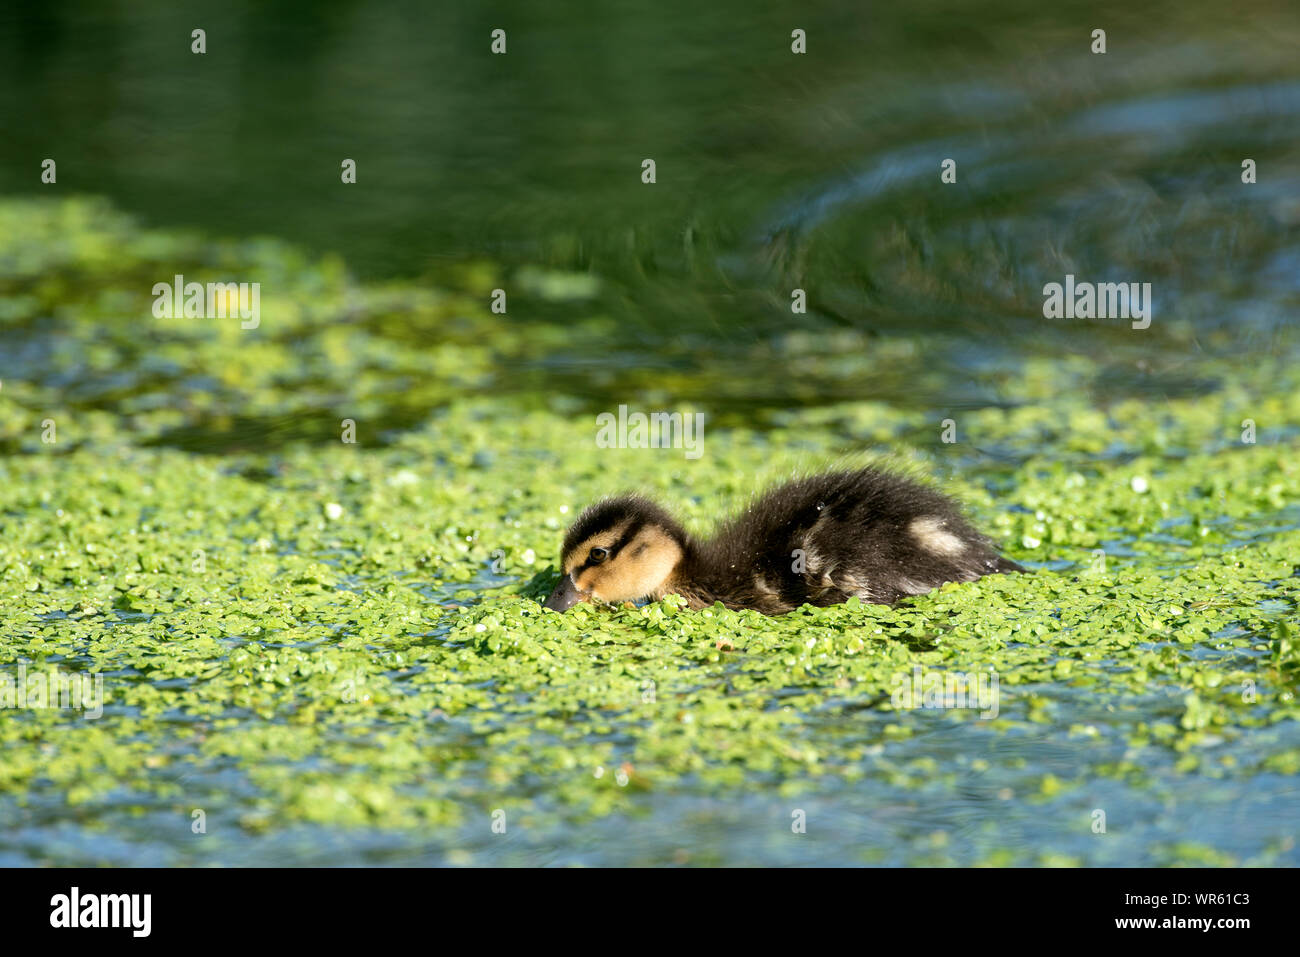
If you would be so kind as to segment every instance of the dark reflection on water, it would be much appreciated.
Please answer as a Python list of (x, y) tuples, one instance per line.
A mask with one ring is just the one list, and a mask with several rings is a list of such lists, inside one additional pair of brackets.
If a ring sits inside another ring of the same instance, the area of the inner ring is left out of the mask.
[[(1293, 132), (1300, 107), (1300, 15), (1293, 3), (1255, 3), (1250, 18), (1210, 2), (1154, 4), (1136, 12), (1125, 4), (999, 5), (996, 12), (938, 2), (902, 5), (670, 4), (445, 6), (288, 3), (228, 3), (196, 13), (161, 5), (23, 5), (0, 13), (0, 105), (7, 142), (0, 159), (7, 190), (36, 191), (39, 159), (60, 159), (60, 190), (104, 193), (150, 222), (237, 236), (268, 233), (339, 252), (364, 276), (432, 274), (466, 257), (594, 271), (615, 283), (602, 303), (642, 354), (669, 341), (738, 343), (790, 326), (789, 288), (808, 287), (815, 308), (800, 327), (845, 327), (895, 335), (939, 330), (980, 339), (996, 328), (1004, 353), (1077, 347), (1077, 338), (1042, 329), (1040, 286), (1065, 274), (1155, 282), (1161, 319), (1265, 326), (1282, 321), (1281, 298), (1295, 293), (1300, 154)], [(1244, 155), (1260, 164), (1260, 184), (1243, 192), (1238, 169)], [(1088, 34), (1098, 24), (1108, 29), (1109, 53), (1090, 55)], [(796, 57), (788, 49), (793, 25), (809, 31), (809, 53)], [(508, 29), (508, 55), (489, 55), (489, 31)], [(338, 183), (344, 156), (359, 162), (357, 186)], [(642, 158), (657, 159), (658, 183), (646, 187), (639, 179)], [(202, 20), (209, 52), (191, 54), (189, 33)], [(939, 162), (958, 160), (958, 184), (939, 184)], [(516, 309), (521, 322), (544, 310)]]
[[(41, 157), (59, 158), (59, 191), (102, 193), (150, 224), (238, 237), (269, 233), (343, 256), (362, 279), (396, 276), (442, 284), (471, 262), (495, 262), (511, 295), (510, 322), (554, 329), (597, 315), (607, 322), (557, 345), (555, 337), (503, 362), (471, 390), (578, 398), (577, 412), (630, 401), (708, 405), (716, 424), (760, 418), (762, 412), (866, 398), (926, 411), (1008, 404), (1004, 383), (1034, 357), (1085, 356), (1098, 370), (1082, 387), (1095, 404), (1124, 396), (1179, 397), (1213, 392), (1225, 383), (1213, 360), (1292, 355), (1295, 341), (1284, 336), (1300, 296), (1300, 57), (1300, 8), (1285, 2), (1253, 4), (1250, 17), (1212, 3), (1001, 5), (994, 11), (933, 1), (892, 7), (736, 3), (618, 4), (592, 11), (572, 5), (421, 8), (419, 4), (230, 3), (194, 14), (163, 5), (15, 7), (0, 13), (0, 115), (7, 117), (0, 169), (8, 190), (50, 196), (35, 174)], [(210, 390), (205, 381), (175, 381), (148, 353), (92, 382), (48, 359), (60, 326), (43, 321), (7, 330), (0, 375), (42, 377), (74, 404), (112, 409), (145, 392)], [(1137, 333), (1122, 319), (1044, 319), (1043, 286), (1070, 275), (1082, 281), (1151, 283), (1153, 325)], [(316, 439), (299, 418), (243, 416), (222, 426), (189, 420), (157, 442), (216, 451)], [(524, 280), (536, 266), (602, 277), (595, 299), (555, 300)], [(374, 398), (396, 435), (448, 398), (397, 391)], [(387, 319), (381, 334), (416, 350), (438, 345), (438, 330), (400, 328)], [(202, 20), (209, 52), (191, 54), (189, 35)], [(358, 184), (339, 183), (342, 158), (358, 161)], [(1088, 52), (1094, 27), (1108, 29), (1108, 53)], [(507, 29), (508, 54), (490, 55), (489, 34)], [(809, 53), (790, 53), (790, 30), (807, 30)], [(807, 291), (808, 314), (790, 312), (794, 288)], [(1241, 184), (1241, 161), (1255, 160), (1259, 182)], [(657, 160), (657, 183), (639, 181), (645, 157)], [(956, 160), (957, 183), (940, 182), (940, 163)]]

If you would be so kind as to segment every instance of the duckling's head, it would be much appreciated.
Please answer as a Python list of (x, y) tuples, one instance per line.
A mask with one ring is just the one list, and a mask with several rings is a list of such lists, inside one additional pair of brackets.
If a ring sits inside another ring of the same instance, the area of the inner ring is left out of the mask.
[(586, 508), (566, 533), (561, 554), (561, 579), (545, 604), (546, 608), (563, 611), (582, 601), (597, 600), (610, 603), (662, 597), (689, 548), (689, 539), (680, 525), (657, 504), (638, 496), (622, 496), (601, 501)]

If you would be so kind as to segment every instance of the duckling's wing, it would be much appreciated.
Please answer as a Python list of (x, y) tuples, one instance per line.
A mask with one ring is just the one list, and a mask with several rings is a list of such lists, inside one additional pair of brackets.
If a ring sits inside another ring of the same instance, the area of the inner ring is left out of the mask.
[(955, 501), (905, 476), (869, 467), (799, 479), (766, 492), (737, 517), (723, 525), (702, 551), (699, 569), (713, 591), (730, 604), (776, 615), (804, 604), (831, 605), (855, 596), (865, 602), (891, 604), (907, 596), (925, 593), (945, 583), (972, 581), (988, 573), (1024, 570), (998, 555), (991, 541), (967, 523)]

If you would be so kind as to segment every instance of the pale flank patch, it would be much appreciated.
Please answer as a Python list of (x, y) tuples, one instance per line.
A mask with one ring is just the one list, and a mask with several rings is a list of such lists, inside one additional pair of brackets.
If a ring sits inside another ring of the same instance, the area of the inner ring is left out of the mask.
[(803, 547), (803, 556), (804, 568), (809, 576), (821, 575), (825, 578), (829, 578), (830, 568), (826, 568), (824, 559), (812, 544), (812, 536), (811, 532), (804, 538)]
[(912, 521), (909, 527), (909, 531), (922, 547), (931, 552), (942, 557), (955, 557), (965, 551), (966, 545), (960, 538), (944, 528), (942, 519), (931, 517), (919, 517)]
[(838, 582), (831, 581), (829, 573), (824, 577), (823, 582), (830, 582), (831, 586), (836, 587), (846, 594), (856, 596), (863, 601), (872, 601), (871, 581), (863, 574), (858, 574), (851, 571), (846, 571), (841, 574)]

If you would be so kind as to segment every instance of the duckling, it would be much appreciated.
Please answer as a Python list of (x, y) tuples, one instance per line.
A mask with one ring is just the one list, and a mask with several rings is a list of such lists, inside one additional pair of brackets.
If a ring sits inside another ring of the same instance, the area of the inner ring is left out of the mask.
[(639, 494), (608, 498), (586, 508), (567, 531), (562, 546), (560, 580), (544, 607), (561, 612), (583, 601), (621, 602), (680, 595), (696, 610), (720, 601), (727, 607), (779, 615), (805, 604), (824, 606), (841, 603), (856, 595), (861, 601), (888, 605), (950, 582), (969, 582), (988, 574), (1026, 571), (1018, 564), (1000, 556), (990, 540), (968, 525), (953, 499), (903, 476), (872, 467), (800, 478), (766, 492), (741, 513), (720, 525), (709, 540), (696, 540), (662, 507)]

